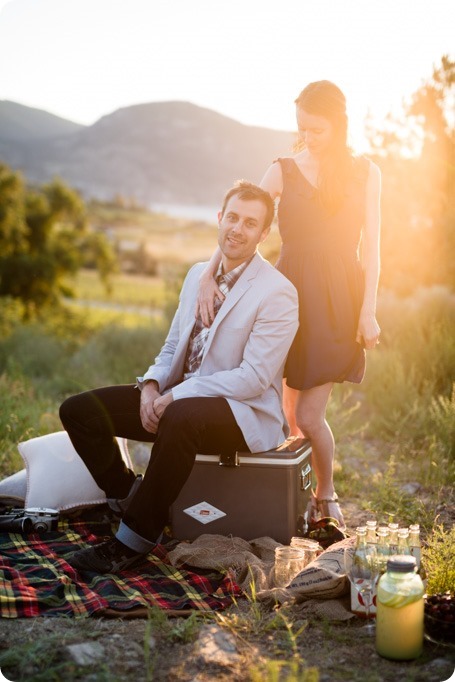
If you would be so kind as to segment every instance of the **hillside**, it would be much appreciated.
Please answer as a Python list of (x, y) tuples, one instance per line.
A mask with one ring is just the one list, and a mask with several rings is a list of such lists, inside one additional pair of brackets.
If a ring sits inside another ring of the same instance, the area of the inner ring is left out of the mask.
[[(197, 205), (217, 205), (226, 189), (240, 176), (258, 183), (269, 162), (278, 156), (288, 154), (294, 138), (293, 133), (248, 126), (210, 110), (185, 102), (146, 103), (120, 109), (86, 127), (69, 123), (65, 132), (59, 119), (42, 117), (46, 112), (29, 109), (26, 123), (17, 122), (16, 133), (23, 129), (22, 135), (13, 134), (11, 126), (4, 131), (2, 123), (5, 119), (7, 110), (12, 103), (0, 102), (0, 158), (25, 174), (30, 181), (42, 183), (58, 175), (78, 189), (88, 198), (110, 199), (119, 193), (146, 205), (157, 203)], [(49, 124), (44, 135), (44, 119)]]
[(6, 100), (0, 100), (0, 140), (12, 140), (23, 141), (35, 139), (51, 138), (57, 136), (70, 134), (85, 127), (42, 110), (30, 107), (14, 102)]

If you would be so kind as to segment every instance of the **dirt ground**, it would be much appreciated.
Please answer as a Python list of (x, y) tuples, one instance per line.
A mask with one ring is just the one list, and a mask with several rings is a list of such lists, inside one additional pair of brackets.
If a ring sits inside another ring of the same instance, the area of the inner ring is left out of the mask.
[[(161, 611), (150, 618), (130, 619), (91, 618), (82, 620), (51, 618), (0, 620), (0, 666), (5, 679), (32, 682), (43, 680), (98, 682), (139, 682), (152, 680), (159, 682), (209, 682), (216, 681), (251, 682), (283, 681), (324, 682), (340, 681), (357, 682), (442, 682), (451, 678), (455, 669), (455, 647), (440, 645), (425, 640), (423, 653), (416, 661), (396, 662), (383, 659), (376, 653), (373, 638), (363, 634), (364, 622), (357, 618), (341, 622), (305, 617), (298, 605), (281, 609), (280, 613), (240, 598), (239, 602), (224, 613), (203, 617), (196, 615), (184, 618), (166, 618)], [(345, 501), (344, 508), (349, 529), (361, 523), (361, 516), (355, 505)], [(451, 517), (453, 508), (440, 510)]]

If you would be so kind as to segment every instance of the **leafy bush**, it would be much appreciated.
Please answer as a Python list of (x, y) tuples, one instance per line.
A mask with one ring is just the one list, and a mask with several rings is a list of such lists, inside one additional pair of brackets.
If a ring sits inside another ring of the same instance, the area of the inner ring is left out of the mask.
[(442, 288), (418, 291), (413, 298), (400, 299), (392, 295), (384, 295), (379, 310), (379, 317), (383, 330), (381, 346), (369, 355), (366, 379), (360, 390), (364, 393), (364, 407), (367, 413), (368, 425), (368, 435), (394, 444), (394, 452), (397, 458), (413, 464), (426, 482), (443, 483), (452, 480), (455, 473), (454, 454), (455, 450), (454, 401), (455, 363), (455, 295)]
[(51, 336), (39, 325), (27, 325), (16, 328), (1, 347), (0, 358), (0, 369), (4, 371), (9, 367), (20, 366), (21, 371), (26, 375), (33, 378), (43, 378), (48, 377), (59, 370), (65, 358), (65, 348), (61, 341)]
[(24, 466), (17, 449), (17, 443), (37, 435), (37, 431), (41, 417), (49, 408), (49, 401), (38, 397), (29, 381), (23, 378), (14, 378), (3, 373), (0, 377), (0, 394), (2, 398), (2, 408), (0, 412), (0, 477), (10, 475)]
[(148, 366), (152, 364), (164, 341), (166, 331), (163, 325), (144, 326), (133, 329), (125, 329), (116, 324), (112, 324), (96, 332), (84, 346), (71, 358), (67, 372), (82, 389), (103, 385), (130, 383), (134, 382), (137, 375), (144, 373)]
[(422, 563), (424, 567), (427, 578), (427, 593), (430, 595), (450, 591), (455, 595), (455, 526), (447, 530), (441, 525), (435, 525), (432, 533), (428, 538), (423, 548), (422, 555)]

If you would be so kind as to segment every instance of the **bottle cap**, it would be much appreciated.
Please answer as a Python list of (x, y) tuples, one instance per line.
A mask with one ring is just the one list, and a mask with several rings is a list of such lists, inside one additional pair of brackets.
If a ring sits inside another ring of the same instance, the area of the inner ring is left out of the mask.
[(387, 560), (387, 570), (389, 571), (406, 573), (409, 572), (414, 572), (417, 564), (415, 556), (409, 555), (395, 555)]

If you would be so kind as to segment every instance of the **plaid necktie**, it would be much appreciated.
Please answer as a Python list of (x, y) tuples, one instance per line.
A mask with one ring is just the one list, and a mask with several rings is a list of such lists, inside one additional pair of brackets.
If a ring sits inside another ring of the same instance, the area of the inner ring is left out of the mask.
[[(199, 373), (201, 363), (207, 338), (210, 331), (210, 327), (204, 327), (199, 313), (190, 336), (184, 370), (184, 380), (195, 374)], [(217, 284), (222, 293), (226, 296), (233, 287), (249, 263), (251, 259), (225, 274), (220, 273), (216, 278)], [(214, 301), (214, 316), (216, 316), (221, 307), (222, 303), (217, 297)]]

